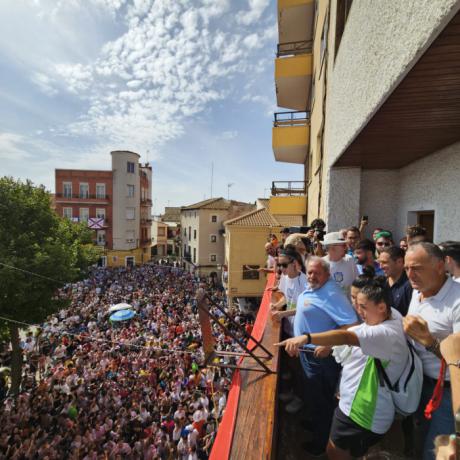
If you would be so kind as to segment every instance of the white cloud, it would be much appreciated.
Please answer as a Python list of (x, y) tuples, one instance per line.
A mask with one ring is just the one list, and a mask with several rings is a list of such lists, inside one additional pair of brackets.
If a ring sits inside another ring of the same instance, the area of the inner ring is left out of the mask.
[(225, 131), (216, 137), (219, 140), (231, 140), (237, 137), (238, 135), (238, 131), (234, 130), (232, 131)]
[(5, 161), (15, 161), (24, 160), (29, 158), (32, 156), (25, 150), (24, 141), (24, 136), (13, 133), (5, 132), (1, 133), (0, 131), (0, 160)]
[(55, 96), (59, 91), (55, 87), (55, 80), (41, 72), (34, 72), (31, 77), (31, 81), (45, 94), (49, 96)]
[(259, 20), (266, 9), (270, 5), (270, 0), (248, 0), (249, 10), (238, 13), (237, 17), (237, 21), (242, 24), (246, 25), (250, 25)]

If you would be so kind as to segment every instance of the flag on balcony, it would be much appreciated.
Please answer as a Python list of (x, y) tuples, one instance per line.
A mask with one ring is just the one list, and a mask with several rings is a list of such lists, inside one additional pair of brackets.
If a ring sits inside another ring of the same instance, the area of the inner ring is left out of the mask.
[(89, 218), (88, 221), (88, 227), (92, 229), (102, 229), (104, 226), (104, 219), (102, 218)]

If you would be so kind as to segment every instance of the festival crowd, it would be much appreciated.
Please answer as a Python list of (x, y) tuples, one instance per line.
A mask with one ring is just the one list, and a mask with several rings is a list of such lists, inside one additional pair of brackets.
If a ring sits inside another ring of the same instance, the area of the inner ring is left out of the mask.
[(404, 238), (396, 242), (390, 230), (376, 228), (369, 239), (364, 236), (368, 221), (363, 217), (360, 228), (353, 227), (325, 233), (325, 222), (318, 218), (302, 233), (288, 228), (282, 229), (280, 242), (276, 235), (271, 235), (266, 245), (267, 266), (264, 270), (274, 272), (278, 282), (274, 289), (271, 311), (273, 320), (282, 322), (283, 338), (277, 345), (287, 353), (284, 360), (289, 365), (282, 372), (282, 379), (289, 383), (282, 385), (279, 399), (286, 412), (303, 414), (302, 427), (312, 434), (310, 442), (304, 442), (302, 447), (309, 458), (327, 454), (329, 459), (342, 460), (362, 457), (383, 439), (397, 416), (401, 419), (406, 457), (420, 459), (435, 459), (435, 437), (456, 433), (453, 410), (460, 410), (459, 388), (451, 392), (451, 377), (453, 387), (460, 382), (460, 353), (442, 354), (443, 344), (459, 337), (460, 323), (460, 242), (448, 241), (436, 245), (429, 240), (426, 230), (419, 225), (408, 227)]
[[(110, 269), (94, 269), (88, 279), (64, 287), (59, 293), (60, 297), (70, 299), (70, 306), (49, 317), (37, 330), (29, 332), (22, 342), (24, 361), (21, 391), (17, 399), (6, 397), (4, 380), (0, 397), (0, 458), (17, 459), (162, 459), (196, 460), (208, 458), (219, 422), (225, 409), (231, 374), (228, 369), (202, 367), (204, 357), (201, 347), (201, 333), (195, 296), (198, 287), (205, 287), (210, 299), (243, 327), (250, 328), (252, 319), (241, 314), (236, 306), (227, 307), (225, 293), (212, 279), (201, 279), (175, 266), (165, 265), (145, 265), (141, 267)], [(136, 314), (132, 320), (117, 323), (110, 321), (109, 306), (127, 302)], [(231, 338), (226, 336), (214, 323), (213, 328), (218, 349), (232, 352), (238, 349)], [(211, 306), (211, 310), (236, 334), (243, 337), (239, 329), (232, 326), (218, 308)], [(5, 347), (0, 353), (0, 368), (8, 364), (9, 350)]]

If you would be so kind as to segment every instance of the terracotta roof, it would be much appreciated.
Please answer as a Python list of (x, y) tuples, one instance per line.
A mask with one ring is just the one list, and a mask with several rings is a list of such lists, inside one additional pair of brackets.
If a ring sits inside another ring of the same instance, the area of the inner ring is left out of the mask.
[(273, 216), (264, 208), (263, 209), (255, 210), (224, 222), (224, 225), (245, 226), (268, 227), (276, 227), (280, 226)]
[(227, 200), (221, 197), (219, 198), (215, 198), (209, 199), (187, 206), (181, 208), (181, 210), (209, 209), (223, 210), (227, 210), (232, 206), (237, 206), (248, 205), (248, 203), (241, 202), (233, 200)]

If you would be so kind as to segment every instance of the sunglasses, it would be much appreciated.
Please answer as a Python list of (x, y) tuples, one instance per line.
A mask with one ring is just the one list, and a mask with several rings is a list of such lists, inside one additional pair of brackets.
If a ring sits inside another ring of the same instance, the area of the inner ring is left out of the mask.
[(280, 263), (277, 265), (281, 268), (287, 268), (293, 261), (292, 259), (290, 262), (286, 263)]
[(376, 245), (378, 246), (382, 246), (389, 247), (391, 244), (387, 242), (377, 242)]

